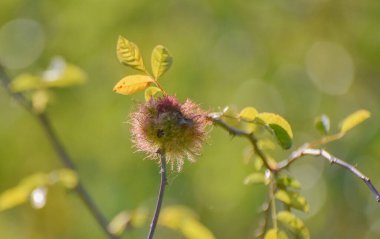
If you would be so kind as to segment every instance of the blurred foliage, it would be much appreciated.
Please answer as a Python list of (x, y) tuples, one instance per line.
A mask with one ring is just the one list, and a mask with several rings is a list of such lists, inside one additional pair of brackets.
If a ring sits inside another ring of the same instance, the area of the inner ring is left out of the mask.
[[(126, 74), (126, 68), (119, 65), (115, 53), (115, 43), (120, 34), (132, 39), (144, 49), (151, 49), (158, 42), (168, 47), (176, 60), (165, 76), (176, 80), (162, 81), (163, 86), (183, 100), (188, 97), (214, 111), (226, 105), (235, 105), (238, 109), (250, 104), (261, 112), (275, 112), (285, 117), (292, 126), (295, 146), (318, 137), (318, 131), (313, 129), (314, 117), (327, 114), (333, 123), (359, 108), (368, 109), (373, 115), (371, 120), (351, 132), (342, 140), (329, 145), (329, 150), (335, 155), (356, 165), (379, 187), (378, 171), (380, 167), (379, 100), (380, 55), (379, 40), (380, 2), (371, 0), (358, 1), (298, 0), (290, 2), (280, 1), (108, 1), (62, 1), (2, 0), (0, 4), (0, 59), (12, 76), (42, 71), (54, 56), (59, 55), (83, 69), (88, 75), (88, 84), (72, 89), (55, 89), (55, 102), (47, 109), (54, 125), (78, 167), (79, 174), (100, 208), (110, 219), (124, 209), (129, 211), (142, 206), (153, 208), (159, 175), (157, 165), (140, 160), (144, 155), (134, 153), (129, 138), (127, 117), (135, 101), (143, 101), (145, 96), (122, 97), (112, 92), (113, 85)], [(242, 182), (255, 166), (253, 160), (244, 165), (242, 152), (247, 143), (239, 139), (232, 139), (219, 129), (214, 129), (203, 155), (197, 163), (185, 165), (184, 173), (170, 175), (168, 191), (163, 204), (184, 204), (195, 211), (201, 223), (211, 230), (218, 239), (251, 238), (258, 222), (257, 210), (265, 194), (262, 186), (246, 186)], [(310, 204), (310, 213), (300, 215), (308, 226), (312, 238), (376, 238), (380, 236), (379, 208), (365, 185), (348, 173), (338, 168), (331, 168), (323, 161), (305, 159), (290, 167), (290, 174), (302, 183), (302, 193)], [(40, 171), (48, 172), (61, 166), (39, 126), (31, 116), (15, 103), (0, 88), (0, 193), (12, 187), (23, 178)], [(52, 187), (45, 207), (37, 211), (21, 206), (0, 213), (0, 231), (3, 238), (101, 238), (103, 233), (76, 195), (56, 187)], [(145, 226), (127, 233), (123, 238), (144, 238), (149, 227)], [(181, 238), (181, 235), (159, 227), (156, 236), (160, 238)], [(272, 156), (282, 159), (288, 154), (279, 150)], [(143, 59), (149, 59), (148, 52), (142, 52)], [(337, 132), (340, 128), (332, 128), (331, 132)]]

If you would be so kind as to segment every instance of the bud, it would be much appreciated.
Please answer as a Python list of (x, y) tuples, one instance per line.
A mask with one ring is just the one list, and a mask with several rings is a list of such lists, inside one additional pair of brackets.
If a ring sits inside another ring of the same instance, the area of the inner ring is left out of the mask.
[(176, 164), (178, 172), (181, 170), (185, 159), (191, 161), (195, 161), (195, 156), (199, 155), (207, 135), (206, 126), (211, 123), (207, 118), (207, 113), (201, 109), (198, 105), (189, 100), (182, 104), (173, 96), (165, 96), (158, 98), (152, 98), (147, 102), (140, 104), (137, 110), (130, 115), (132, 127), (131, 130), (134, 147), (139, 151), (147, 153), (149, 159), (158, 159), (158, 150), (163, 150), (166, 155), (167, 162), (171, 164), (173, 169)]

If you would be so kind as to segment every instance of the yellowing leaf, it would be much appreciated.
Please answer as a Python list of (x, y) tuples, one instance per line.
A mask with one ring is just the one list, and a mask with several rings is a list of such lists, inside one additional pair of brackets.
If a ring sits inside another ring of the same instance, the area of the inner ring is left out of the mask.
[(76, 172), (70, 169), (59, 169), (61, 170), (57, 170), (50, 173), (50, 178), (53, 179), (51, 183), (59, 182), (60, 183), (65, 187), (69, 189), (75, 188), (77, 186), (78, 182), (78, 178)]
[(253, 121), (256, 117), (258, 114), (257, 110), (255, 108), (251, 107), (247, 107), (245, 108), (241, 111), (239, 115), (241, 119), (242, 119), (246, 121)]
[(308, 212), (309, 208), (309, 205), (304, 197), (302, 197), (299, 193), (295, 192), (288, 191), (282, 190), (278, 190), (275, 195), (276, 198), (291, 207), (302, 211), (304, 212)]
[(84, 71), (80, 68), (74, 65), (66, 63), (61, 57), (57, 57), (52, 60), (50, 65), (47, 70), (43, 72), (42, 77), (45, 87), (65, 87), (82, 84), (86, 81), (86, 75)]
[(267, 184), (268, 181), (265, 176), (264, 173), (258, 172), (257, 173), (253, 173), (247, 176), (244, 180), (244, 184), (258, 184), (262, 183), (263, 184)]
[(295, 233), (299, 236), (304, 239), (308, 239), (310, 238), (310, 234), (303, 221), (295, 216), (295, 215), (287, 211), (282, 211), (277, 214), (277, 220), (283, 224), (285, 226)]
[(198, 221), (195, 214), (189, 209), (185, 207), (181, 206), (170, 206), (172, 207), (167, 207), (162, 210), (158, 223), (163, 226), (176, 230), (180, 232), (188, 239), (215, 239), (212, 233), (203, 225)]
[(41, 173), (37, 173), (37, 174), (32, 175), (22, 180), (17, 186), (7, 190), (0, 195), (0, 211), (12, 208), (28, 201), (31, 194), (34, 189), (41, 186), (48, 184), (48, 179), (47, 175)]
[(340, 132), (344, 134), (346, 133), (353, 128), (364, 121), (370, 117), (370, 112), (366, 110), (360, 110), (351, 114), (347, 117), (345, 118), (341, 124), (341, 128)]
[(270, 229), (265, 235), (264, 239), (288, 239), (287, 235), (282, 231), (277, 229), (278, 230), (274, 229)]
[(292, 142), (293, 134), (290, 126), (288, 122), (282, 117), (276, 114), (270, 113), (261, 113), (257, 115), (258, 122), (261, 122), (268, 126), (272, 131), (273, 132), (282, 148), (287, 149), (288, 149), (292, 146)]
[(148, 217), (148, 211), (143, 208), (139, 208), (131, 212), (126, 211), (122, 211), (119, 213), (112, 219), (107, 228), (112, 234), (117, 236), (121, 236), (127, 227), (139, 228), (140, 227), (144, 226), (147, 221)]
[(161, 89), (157, 87), (151, 86), (152, 87), (148, 87), (145, 91), (145, 95), (144, 93), (145, 99), (147, 101), (149, 101), (153, 96), (159, 92), (161, 92)]
[(34, 91), (32, 97), (32, 101), (33, 109), (38, 113), (45, 111), (47, 105), (49, 100), (49, 96), (47, 91), (45, 90), (39, 90), (35, 92)]
[(295, 179), (290, 177), (291, 176), (284, 175), (279, 177), (278, 177), (276, 181), (277, 181), (278, 188), (279, 187), (283, 189), (287, 188), (300, 189), (301, 187), (301, 183)]
[(139, 70), (145, 72), (145, 69), (142, 57), (138, 48), (137, 45), (132, 42), (121, 36), (119, 36), (117, 44), (117, 50), (116, 48), (117, 56), (118, 60), (123, 64), (131, 67), (137, 70)]
[(116, 84), (113, 89), (114, 92), (125, 95), (129, 95), (142, 90), (146, 89), (153, 80), (150, 76), (144, 75), (132, 75), (125, 77)]
[(157, 79), (165, 73), (170, 67), (173, 61), (173, 60), (169, 52), (164, 46), (160, 45), (159, 45), (154, 48), (152, 52), (151, 61), (153, 76)]
[(41, 78), (30, 74), (23, 74), (21, 75), (16, 77), (11, 83), (10, 87), (13, 92), (20, 92), (29, 90), (33, 90), (41, 88), (43, 85)]

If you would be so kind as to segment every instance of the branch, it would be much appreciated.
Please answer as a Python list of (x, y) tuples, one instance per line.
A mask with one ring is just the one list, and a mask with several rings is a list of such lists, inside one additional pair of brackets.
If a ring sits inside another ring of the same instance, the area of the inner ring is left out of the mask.
[(262, 160), (266, 168), (273, 172), (276, 170), (271, 166), (270, 167), (269, 161), (265, 154), (264, 153), (260, 148), (258, 145), (258, 141), (253, 133), (248, 133), (244, 131), (229, 125), (222, 120), (217, 114), (209, 114), (209, 119), (213, 121), (214, 124), (220, 126), (226, 130), (231, 134), (235, 136), (242, 136), (248, 139), (251, 143), (254, 149), (254, 151)]
[(159, 150), (158, 153), (160, 157), (161, 171), (160, 169), (161, 178), (160, 187), (155, 211), (150, 227), (149, 233), (147, 239), (152, 239), (154, 234), (154, 233), (158, 220), (163, 199), (164, 194), (166, 185), (167, 185), (166, 168), (166, 160), (165, 153), (163, 150)]
[(279, 162), (277, 168), (274, 170), (279, 171), (280, 171), (288, 167), (292, 163), (296, 160), (306, 155), (315, 156), (320, 156), (328, 160), (331, 164), (335, 164), (344, 168), (348, 170), (363, 181), (368, 187), (374, 195), (378, 203), (379, 201), (380, 203), (380, 194), (373, 184), (371, 182), (369, 178), (362, 173), (352, 165), (344, 161), (333, 156), (329, 153), (326, 151), (322, 149), (318, 149), (304, 148), (308, 145), (306, 145), (293, 152), (290, 157), (286, 160)]
[[(49, 119), (46, 114), (42, 113), (39, 114), (34, 111), (32, 106), (22, 93), (14, 93), (9, 87), (10, 79), (4, 70), (0, 63), (0, 80), (3, 84), (4, 87), (11, 97), (15, 99), (19, 103), (38, 120), (47, 136), (47, 137), (53, 148), (58, 157), (64, 166), (74, 171), (76, 171), (75, 165), (65, 149), (59, 138), (55, 132), (52, 127)], [(107, 227), (108, 223), (104, 215), (100, 211), (97, 207), (89, 194), (79, 179), (78, 183), (74, 190), (75, 190), (83, 202), (87, 207), (90, 211), (109, 239), (115, 239), (119, 238), (109, 232)]]

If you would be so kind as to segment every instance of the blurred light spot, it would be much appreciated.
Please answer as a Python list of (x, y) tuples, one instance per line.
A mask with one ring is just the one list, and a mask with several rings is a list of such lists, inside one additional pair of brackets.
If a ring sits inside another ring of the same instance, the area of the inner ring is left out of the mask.
[(379, 238), (380, 234), (380, 219), (377, 220), (373, 221), (369, 227), (369, 231), (368, 229), (366, 237), (363, 238), (368, 239)]
[(299, 163), (292, 166), (291, 169), (291, 175), (295, 178), (300, 181), (302, 185), (302, 189), (309, 189), (313, 187), (318, 181), (321, 178), (323, 169), (318, 167), (316, 164), (310, 164), (310, 162), (306, 163), (307, 162), (299, 162)]
[(306, 57), (306, 69), (309, 76), (316, 86), (323, 92), (332, 95), (337, 95), (344, 94), (348, 90), (352, 83), (354, 78), (354, 67), (352, 59), (348, 52), (340, 45), (330, 42), (316, 42), (309, 50)]
[[(309, 212), (305, 214), (305, 212), (299, 215), (303, 218), (309, 218), (313, 216), (319, 212), (323, 207), (324, 206), (327, 199), (327, 186), (325, 180), (321, 177), (313, 186), (309, 188), (304, 190), (302, 188), (301, 192), (301, 196), (302, 194), (306, 199), (310, 206), (310, 208)], [(302, 181), (302, 185), (304, 185), (304, 181)]]
[(324, 164), (316, 162), (306, 161), (298, 161), (298, 164), (294, 164), (290, 169), (291, 176), (301, 182), (301, 189), (300, 193), (305, 197), (310, 206), (310, 211), (305, 214), (299, 214), (300, 217), (304, 218), (308, 218), (313, 216), (321, 210), (325, 203), (327, 198), (327, 188), (326, 183), (322, 176)]
[(0, 61), (5, 67), (13, 69), (17, 69), (24, 68), (32, 64), (41, 54), (45, 44), (45, 35), (41, 26), (39, 23), (33, 20), (25, 19), (16, 19), (7, 23), (0, 28)]
[(66, 66), (66, 64), (62, 57), (56, 57), (54, 58), (53, 58), (47, 70), (43, 72), (42, 78), (46, 81), (53, 81), (57, 80), (63, 76)]
[(30, 201), (33, 207), (37, 209), (43, 208), (45, 206), (46, 202), (47, 188), (45, 187), (38, 187), (31, 193), (31, 197)]
[(241, 83), (235, 93), (231, 103), (238, 105), (250, 105), (254, 104), (254, 107), (261, 111), (270, 111), (282, 114), (284, 113), (284, 106), (282, 97), (278, 90), (272, 85), (267, 83), (260, 79), (253, 79), (251, 80), (247, 80)]

